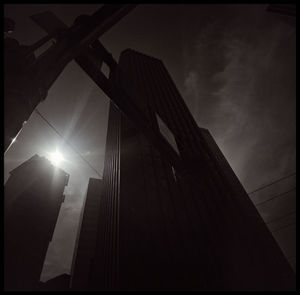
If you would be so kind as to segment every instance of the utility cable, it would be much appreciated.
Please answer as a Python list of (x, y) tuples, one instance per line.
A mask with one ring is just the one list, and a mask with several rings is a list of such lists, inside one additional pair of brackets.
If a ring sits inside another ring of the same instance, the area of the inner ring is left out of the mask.
[(82, 156), (78, 150), (66, 139), (62, 136), (54, 126), (40, 113), (38, 109), (35, 109), (35, 111), (48, 125), (49, 126), (66, 142), (71, 148), (86, 164), (101, 178), (103, 178), (102, 177), (98, 171), (84, 158)]
[(253, 205), (258, 206), (273, 200), (277, 198), (287, 194), (292, 191), (296, 189), (296, 187), (293, 188), (287, 191), (272, 197), (271, 198), (261, 202), (255, 204)]
[(290, 177), (296, 175), (296, 172), (293, 173), (283, 177), (268, 184), (258, 188), (253, 191), (247, 194), (249, 195), (254, 193), (265, 188), (270, 186), (274, 184)]
[(284, 218), (288, 216), (292, 215), (297, 212), (296, 211), (296, 210), (293, 211), (284, 216), (279, 217), (275, 219), (271, 220), (265, 223), (268, 224), (269, 224)]
[(281, 230), (296, 224), (295, 222), (291, 223), (290, 223), (286, 225), (275, 230), (271, 231), (271, 233), (277, 232)]

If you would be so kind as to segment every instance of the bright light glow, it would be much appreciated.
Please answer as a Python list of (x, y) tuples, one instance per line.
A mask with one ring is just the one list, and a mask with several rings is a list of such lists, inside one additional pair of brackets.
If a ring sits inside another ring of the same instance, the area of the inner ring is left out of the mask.
[(12, 139), (12, 143), (14, 143), (16, 141), (16, 137)]
[(52, 163), (55, 166), (59, 166), (64, 159), (61, 153), (57, 151), (53, 153), (49, 153), (50, 159), (49, 159)]

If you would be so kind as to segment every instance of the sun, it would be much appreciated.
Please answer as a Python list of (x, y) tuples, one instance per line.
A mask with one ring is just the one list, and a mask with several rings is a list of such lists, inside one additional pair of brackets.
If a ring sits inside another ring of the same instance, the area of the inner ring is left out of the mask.
[(49, 153), (49, 158), (51, 159), (49, 159), (54, 166), (59, 166), (64, 160), (63, 155), (58, 151), (57, 151), (53, 153)]

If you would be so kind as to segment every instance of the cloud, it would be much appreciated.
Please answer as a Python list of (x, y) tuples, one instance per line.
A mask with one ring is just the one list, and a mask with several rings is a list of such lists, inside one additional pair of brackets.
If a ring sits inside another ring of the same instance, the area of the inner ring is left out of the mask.
[(222, 20), (204, 26), (197, 40), (185, 55), (192, 59), (186, 69), (183, 95), (198, 125), (209, 129), (234, 170), (246, 187), (253, 188), (268, 179), (277, 177), (289, 171), (295, 159), (295, 112), (292, 111), (295, 106), (295, 73), (292, 65), (295, 60), (294, 41), (295, 32), (292, 28), (281, 23), (268, 19), (268, 15), (264, 15), (260, 18), (256, 15), (253, 22), (249, 23), (249, 18), (236, 17), (226, 21)]
[[(263, 186), (271, 182), (296, 171), (296, 57), (296, 29), (281, 22), (279, 17), (262, 12), (258, 13), (255, 7), (248, 15), (244, 10), (224, 23), (216, 21), (213, 25), (204, 26), (193, 45), (187, 46), (184, 55), (186, 60), (185, 77), (183, 96), (198, 125), (202, 127), (208, 128), (223, 153), (244, 187), (248, 192)], [(295, 210), (296, 202), (295, 190), (280, 197), (257, 207), (262, 218), (267, 222), (287, 215)], [(296, 242), (295, 225), (285, 228), (288, 222), (292, 223), (293, 215), (281, 219), (277, 222), (268, 224), (271, 230), (281, 229), (274, 233), (275, 238), (287, 257), (295, 256), (295, 248)], [(254, 204), (267, 200), (279, 194), (284, 193), (295, 187), (295, 178), (292, 177), (255, 193), (250, 196)]]
[(204, 26), (197, 37), (197, 41), (191, 47), (186, 47), (184, 52), (186, 68), (183, 96), (188, 106), (197, 122), (200, 126), (204, 127), (212, 121), (210, 116), (215, 113), (212, 110), (218, 105), (219, 101), (218, 97), (213, 93), (224, 84), (224, 81), (220, 79), (213, 79), (216, 74), (224, 70), (226, 66), (227, 62), (225, 54), (224, 40), (224, 33), (222, 29), (223, 23), (222, 21), (215, 21)]

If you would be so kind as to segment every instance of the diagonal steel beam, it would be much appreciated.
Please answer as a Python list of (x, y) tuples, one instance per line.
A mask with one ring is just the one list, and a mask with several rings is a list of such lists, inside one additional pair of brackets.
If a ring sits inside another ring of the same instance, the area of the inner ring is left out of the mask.
[[(36, 23), (44, 29), (47, 33), (52, 34), (54, 29), (59, 29), (64, 30), (62, 39), (58, 37), (57, 43), (44, 54), (42, 58), (39, 58), (33, 66), (31, 70), (35, 73), (35, 77), (39, 80), (44, 76), (42, 84), (48, 90), (68, 63), (81, 53), (85, 49), (102, 35), (106, 32), (122, 18), (130, 12), (137, 5), (104, 5), (91, 16), (86, 16), (87, 19), (85, 23), (79, 21), (75, 22), (73, 26), (69, 28), (53, 14), (47, 12), (47, 18), (44, 18), (45, 14), (38, 14), (31, 17)], [(47, 74), (45, 78), (45, 73)]]
[[(47, 97), (47, 92), (69, 62), (79, 55), (102, 35), (135, 7), (135, 5), (103, 5), (100, 9), (90, 16), (79, 17), (71, 27), (69, 28), (62, 22), (55, 17), (51, 17), (51, 13), (44, 13), (33, 16), (32, 19), (49, 34), (32, 45), (27, 47), (17, 46), (18, 50), (11, 50), (11, 41), (8, 39), (5, 43), (5, 51), (4, 55), (6, 60), (5, 69), (5, 92), (4, 96), (5, 116), (5, 137), (4, 152), (6, 152), (22, 128), (24, 122), (27, 121), (33, 111), (38, 104)], [(52, 38), (57, 40), (53, 45), (36, 59), (34, 57), (34, 51)], [(16, 69), (18, 65), (23, 70), (17, 71)], [(19, 114), (14, 113), (17, 107)], [(14, 114), (14, 121), (10, 118)], [(18, 61), (20, 55), (22, 60)], [(19, 57), (13, 58), (14, 55)]]
[[(75, 56), (74, 60), (87, 74), (119, 108), (121, 112), (125, 114), (134, 124), (152, 143), (172, 164), (178, 171), (182, 171), (184, 167), (182, 160), (163, 136), (152, 128), (148, 120), (133, 102), (129, 96), (113, 82), (113, 79), (109, 78), (109, 79), (101, 72), (100, 68), (103, 61), (109, 66), (112, 74), (113, 74), (117, 66), (117, 63), (112, 56), (98, 40), (93, 41), (90, 46), (83, 49), (80, 55), (76, 56), (72, 54), (69, 56)], [(67, 26), (53, 14), (48, 12), (40, 15), (32, 16), (32, 19), (50, 34), (55, 30), (60, 29), (66, 30)], [(101, 17), (101, 12), (96, 12), (93, 16)], [(89, 27), (89, 19), (87, 19), (87, 24)]]

